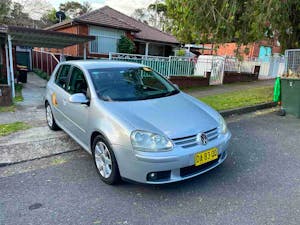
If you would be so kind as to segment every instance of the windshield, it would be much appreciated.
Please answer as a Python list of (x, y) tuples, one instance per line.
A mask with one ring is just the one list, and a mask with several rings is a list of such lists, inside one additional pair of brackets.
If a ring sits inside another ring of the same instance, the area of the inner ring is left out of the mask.
[(89, 72), (96, 90), (98, 97), (106, 101), (130, 101), (143, 100), (164, 97), (172, 95), (179, 93), (179, 91), (163, 77), (151, 69), (147, 67), (143, 67), (139, 68), (136, 67), (132, 68), (108, 68), (90, 69)]

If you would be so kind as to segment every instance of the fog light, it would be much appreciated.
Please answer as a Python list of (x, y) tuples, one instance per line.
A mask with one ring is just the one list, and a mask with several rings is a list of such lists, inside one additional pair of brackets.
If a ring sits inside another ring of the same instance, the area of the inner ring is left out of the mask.
[(148, 174), (148, 180), (152, 180), (153, 181), (157, 179), (157, 173), (153, 172), (152, 172)]

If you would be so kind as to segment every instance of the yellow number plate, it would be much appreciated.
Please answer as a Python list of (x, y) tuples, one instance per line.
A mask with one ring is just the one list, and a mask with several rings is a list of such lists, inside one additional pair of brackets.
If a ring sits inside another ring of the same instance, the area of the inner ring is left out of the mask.
[(206, 163), (216, 159), (218, 158), (218, 150), (217, 148), (214, 148), (210, 149), (206, 151), (198, 153), (196, 153), (194, 159), (195, 157), (195, 166), (199, 166)]

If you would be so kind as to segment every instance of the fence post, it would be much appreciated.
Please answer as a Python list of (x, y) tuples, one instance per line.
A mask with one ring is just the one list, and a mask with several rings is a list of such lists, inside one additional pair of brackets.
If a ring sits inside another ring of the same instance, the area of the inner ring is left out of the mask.
[(47, 71), (47, 79), (49, 76), (49, 71), (48, 58), (48, 56), (50, 55), (46, 54), (47, 60), (46, 59)]
[(168, 72), (167, 77), (171, 76), (170, 75), (171, 65), (171, 60), (172, 56), (169, 56), (169, 60), (168, 61), (169, 63), (168, 68)]
[(43, 72), (43, 47), (41, 50), (41, 69)]
[(53, 57), (52, 54), (50, 59), (51, 61), (50, 60), (51, 65), (51, 69), (50, 72), (52, 75), (53, 69)]

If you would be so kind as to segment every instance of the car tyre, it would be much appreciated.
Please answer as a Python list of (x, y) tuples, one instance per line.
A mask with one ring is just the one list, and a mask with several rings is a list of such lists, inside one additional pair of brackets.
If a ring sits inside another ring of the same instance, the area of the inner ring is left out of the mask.
[(58, 125), (56, 124), (52, 111), (51, 107), (49, 103), (46, 103), (46, 119), (48, 127), (52, 130), (56, 131), (60, 129)]
[(92, 149), (93, 160), (96, 168), (101, 180), (107, 184), (112, 185), (119, 183), (120, 179), (120, 177), (118, 165), (113, 151), (111, 147), (108, 143), (101, 135), (97, 135), (93, 140)]

